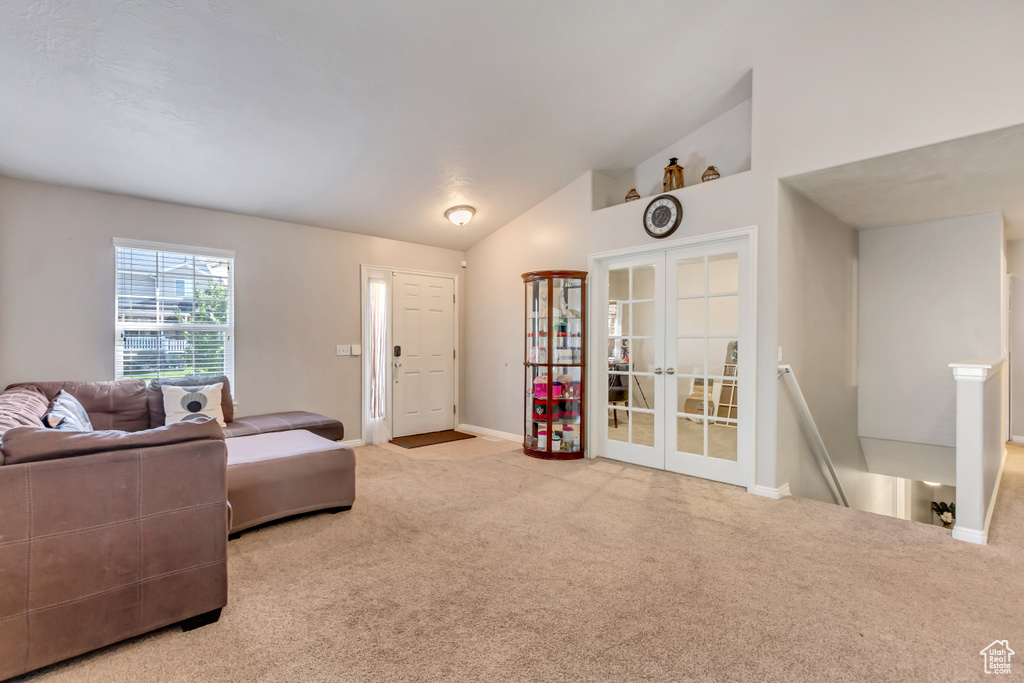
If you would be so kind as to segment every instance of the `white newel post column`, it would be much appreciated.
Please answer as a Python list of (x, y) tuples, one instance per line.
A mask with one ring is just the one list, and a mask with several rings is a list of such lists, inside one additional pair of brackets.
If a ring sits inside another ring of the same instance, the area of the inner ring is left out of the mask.
[(1002, 433), (1003, 417), (1003, 382), (1004, 362), (1000, 360), (950, 363), (956, 382), (956, 522), (952, 531), (953, 538), (986, 545), (988, 528), (1005, 457), (1005, 439)]

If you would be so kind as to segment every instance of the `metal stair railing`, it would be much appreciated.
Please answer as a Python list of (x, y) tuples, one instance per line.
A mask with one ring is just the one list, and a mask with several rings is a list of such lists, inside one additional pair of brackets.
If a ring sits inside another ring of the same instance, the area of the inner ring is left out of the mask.
[(850, 506), (839, 478), (827, 451), (826, 447), (818, 430), (791, 366), (787, 365), (778, 365), (778, 378), (784, 380), (803, 418), (803, 426), (810, 438), (811, 449), (819, 460), (819, 465), (823, 465), (829, 475), (826, 479), (837, 502), (846, 507)]

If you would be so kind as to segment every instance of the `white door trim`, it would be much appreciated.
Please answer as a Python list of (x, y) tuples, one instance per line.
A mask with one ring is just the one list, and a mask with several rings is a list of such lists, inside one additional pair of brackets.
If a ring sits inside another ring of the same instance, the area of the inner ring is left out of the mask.
[[(594, 340), (601, 339), (601, 324), (605, 319), (597, 308), (600, 298), (599, 288), (601, 270), (608, 260), (626, 256), (668, 251), (676, 248), (717, 243), (743, 238), (747, 239), (749, 247), (748, 274), (750, 283), (751, 327), (750, 334), (753, 351), (750, 355), (752, 386), (747, 392), (751, 399), (749, 414), (753, 430), (753, 453), (748, 491), (753, 491), (757, 480), (757, 402), (759, 379), (757, 364), (758, 335), (758, 225), (746, 227), (664, 241), (616, 250), (599, 252), (588, 255), (588, 270), (591, 276), (592, 286), (588, 287), (588, 310), (593, 312), (588, 318), (588, 338)], [(599, 426), (605, 406), (605, 401), (589, 400), (587, 410), (587, 457), (600, 457), (605, 444), (601, 442)], [(600, 364), (607, 361), (603, 356), (608, 352), (597, 343), (590, 343), (587, 364), (587, 384), (590, 392), (599, 391)]]
[[(392, 273), (399, 273), (428, 276), (452, 279), (455, 298), (453, 313), (455, 361), (453, 367), (453, 395), (456, 408), (453, 424), (457, 426), (461, 423), (461, 403), (459, 394), (461, 353), (459, 346), (460, 339), (459, 294), (459, 274), (436, 272), (367, 264), (360, 264), (360, 320), (361, 332), (360, 336), (363, 349), (361, 365), (361, 438), (365, 440), (369, 427), (369, 389), (367, 381), (369, 376), (369, 356), (366, 351), (369, 347), (369, 334), (366, 322), (366, 287), (369, 277), (381, 277), (386, 280), (388, 321), (387, 329), (388, 347), (392, 348), (392, 323), (390, 316), (392, 301)], [(387, 423), (389, 432), (393, 433), (391, 404), (393, 380), (392, 373), (392, 363), (387, 363)]]

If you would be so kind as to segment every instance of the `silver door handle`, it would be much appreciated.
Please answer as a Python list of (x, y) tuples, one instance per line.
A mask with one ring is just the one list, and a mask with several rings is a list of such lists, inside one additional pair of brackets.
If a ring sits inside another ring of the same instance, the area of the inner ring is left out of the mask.
[(401, 362), (395, 362), (394, 365), (394, 367), (398, 368), (402, 366)]
[(655, 368), (654, 370), (654, 374), (657, 375), (661, 375), (663, 372), (664, 371), (660, 368)]
[(674, 375), (675, 371), (674, 368), (669, 368), (666, 370), (666, 374), (670, 375)]

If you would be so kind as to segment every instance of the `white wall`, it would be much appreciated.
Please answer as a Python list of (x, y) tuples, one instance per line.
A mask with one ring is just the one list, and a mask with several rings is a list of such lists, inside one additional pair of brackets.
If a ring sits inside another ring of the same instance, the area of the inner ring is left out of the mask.
[(1024, 442), (1024, 240), (1014, 240), (1007, 243), (1007, 270), (1010, 276), (1010, 304), (1011, 308), (1010, 325), (1010, 366), (1009, 371), (1010, 393), (1010, 435), (1013, 440)]
[(702, 183), (702, 176), (709, 165), (715, 165), (723, 177), (751, 169), (751, 101), (748, 99), (725, 112), (708, 123), (625, 172), (616, 176), (611, 193), (595, 198), (595, 209), (622, 203), (630, 189), (636, 188), (642, 198), (662, 194), (665, 167), (672, 156), (678, 158), (678, 163), (684, 167), (684, 187)]
[(978, 358), (997, 358), (1001, 356), (1002, 220), (1000, 213), (865, 231), (860, 233), (860, 303), (859, 434), (865, 437), (954, 447), (956, 440), (956, 389), (948, 364)]
[[(852, 507), (892, 515), (894, 484), (892, 478), (869, 473), (858, 439), (858, 281), (859, 243), (857, 231), (785, 185), (779, 185), (779, 271), (788, 275), (779, 282), (779, 342), (785, 363), (791, 365)], [(835, 501), (809, 446), (791, 397), (779, 382), (778, 465), (794, 496)]]
[(114, 237), (234, 250), (236, 298), (235, 385), (240, 415), (287, 410), (311, 410), (343, 420), (347, 439), (359, 438), (361, 427), (361, 358), (335, 356), (335, 345), (360, 343), (360, 263), (461, 274), (462, 252), (251, 217), (0, 177), (0, 354), (0, 386), (23, 380), (110, 380), (114, 373)]

